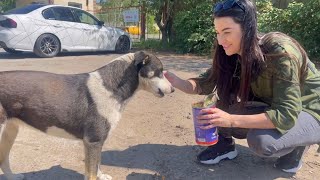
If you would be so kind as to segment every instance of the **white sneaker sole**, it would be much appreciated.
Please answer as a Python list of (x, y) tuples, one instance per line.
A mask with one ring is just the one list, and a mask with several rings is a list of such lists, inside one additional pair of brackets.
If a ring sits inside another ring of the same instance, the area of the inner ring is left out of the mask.
[(221, 160), (229, 158), (228, 159), (230, 160), (235, 158), (236, 156), (237, 158), (238, 153), (236, 149), (235, 150), (223, 155), (219, 156), (214, 159), (209, 160), (205, 161), (200, 161), (201, 163), (210, 165), (219, 163)]
[(294, 168), (290, 169), (282, 169), (282, 171), (289, 173), (295, 173), (302, 168), (302, 161), (300, 161), (298, 166)]

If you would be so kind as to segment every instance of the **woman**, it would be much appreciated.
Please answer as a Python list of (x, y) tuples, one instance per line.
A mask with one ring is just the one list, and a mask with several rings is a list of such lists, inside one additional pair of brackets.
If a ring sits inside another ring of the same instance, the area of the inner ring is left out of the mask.
[(269, 33), (258, 37), (256, 10), (251, 0), (226, 0), (215, 5), (213, 10), (214, 24), (217, 35), (217, 41), (215, 47), (212, 67), (201, 77), (184, 80), (167, 71), (165, 75), (172, 85), (185, 93), (194, 94), (210, 94), (215, 88), (219, 99), (216, 108), (210, 108), (202, 110), (202, 114), (198, 118), (199, 123), (204, 124), (203, 128), (210, 128), (217, 126), (219, 130), (219, 140), (216, 145), (210, 146), (198, 155), (198, 160), (205, 164), (215, 164), (224, 159), (234, 159), (237, 154), (232, 136), (238, 138), (247, 138), (249, 148), (256, 154), (263, 157), (279, 157), (273, 166), (284, 171), (294, 173), (301, 168), (303, 155), (310, 145), (320, 142), (320, 74), (307, 56), (305, 51), (298, 42), (286, 35), (278, 32)]

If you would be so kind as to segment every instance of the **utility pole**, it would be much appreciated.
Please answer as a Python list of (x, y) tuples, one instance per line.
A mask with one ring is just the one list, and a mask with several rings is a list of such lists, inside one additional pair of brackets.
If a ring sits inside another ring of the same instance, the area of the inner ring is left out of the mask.
[(146, 23), (146, 17), (145, 4), (145, 0), (142, 0), (142, 4), (141, 5), (141, 0), (139, 2), (139, 4), (141, 8), (141, 34), (140, 39), (141, 41), (145, 41), (145, 37)]

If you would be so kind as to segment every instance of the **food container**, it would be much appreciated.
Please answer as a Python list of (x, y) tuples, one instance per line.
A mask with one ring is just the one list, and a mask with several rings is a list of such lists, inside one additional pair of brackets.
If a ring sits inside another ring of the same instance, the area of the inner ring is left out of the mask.
[(213, 108), (215, 107), (215, 103), (212, 103), (204, 106), (204, 101), (200, 101), (202, 102), (193, 103), (192, 105), (192, 109), (194, 128), (195, 136), (195, 140), (198, 145), (205, 146), (210, 146), (216, 144), (218, 141), (218, 131), (217, 127), (214, 127), (210, 129), (203, 129), (200, 127), (205, 125), (201, 124), (203, 125), (198, 124), (197, 115), (198, 117), (199, 113), (202, 109), (209, 108)]

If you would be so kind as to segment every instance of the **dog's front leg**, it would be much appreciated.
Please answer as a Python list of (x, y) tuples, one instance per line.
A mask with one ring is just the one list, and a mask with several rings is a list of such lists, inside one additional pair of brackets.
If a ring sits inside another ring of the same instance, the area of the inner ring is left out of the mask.
[(111, 176), (103, 174), (100, 170), (101, 154), (102, 147), (103, 143), (99, 142), (88, 142), (85, 138), (84, 142), (85, 154), (85, 180), (110, 180), (112, 179)]

